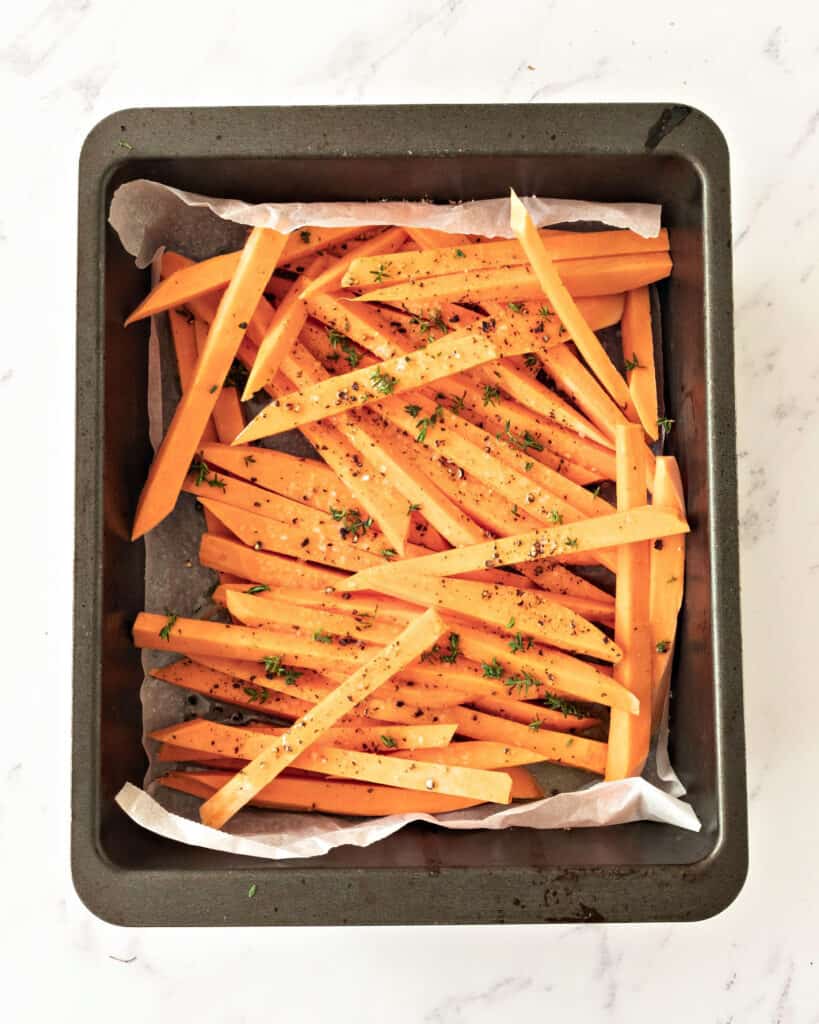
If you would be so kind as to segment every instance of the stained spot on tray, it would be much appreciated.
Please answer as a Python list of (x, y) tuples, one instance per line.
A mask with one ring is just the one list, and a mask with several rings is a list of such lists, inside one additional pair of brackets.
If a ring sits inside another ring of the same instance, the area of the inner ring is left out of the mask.
[(684, 105), (673, 105), (665, 108), (658, 119), (650, 127), (645, 140), (644, 147), (651, 150), (657, 147), (659, 143), (678, 127), (687, 119), (691, 112), (692, 108)]

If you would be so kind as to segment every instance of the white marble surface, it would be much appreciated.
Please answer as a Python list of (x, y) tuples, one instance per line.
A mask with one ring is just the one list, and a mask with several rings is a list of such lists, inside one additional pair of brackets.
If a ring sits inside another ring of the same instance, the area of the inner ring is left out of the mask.
[[(819, 435), (819, 348), (816, 343), (816, 235), (819, 222), (819, 19), (812, 4), (689, 3), (424, 0), (414, 3), (200, 3), (36, 0), (4, 9), (0, 26), (0, 124), (9, 144), (0, 163), (0, 254), (3, 288), (0, 375), (5, 583), (2, 591), (4, 730), (0, 751), (0, 959), (4, 1021), (45, 1021), (286, 1020), (488, 1022), (518, 1014), (545, 1019), (761, 1023), (819, 1021), (819, 830), (811, 771), (815, 769), (815, 658), (810, 652), (819, 606)], [(67, 868), (73, 455), (73, 382), (76, 160), (83, 136), (100, 117), (121, 107), (146, 105), (436, 101), (640, 100), (671, 100), (701, 106), (724, 128), (732, 151), (736, 256), (737, 357), (747, 729), (750, 779), (751, 871), (739, 901), (715, 920), (698, 925), (509, 927), (447, 929), (130, 931), (104, 925), (88, 914), (73, 893)], [(41, 419), (24, 444), (18, 444), (35, 408)]]

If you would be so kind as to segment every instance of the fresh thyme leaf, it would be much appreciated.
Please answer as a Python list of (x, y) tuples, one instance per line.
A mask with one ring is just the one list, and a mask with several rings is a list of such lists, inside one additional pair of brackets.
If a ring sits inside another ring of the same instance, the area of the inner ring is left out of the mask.
[(634, 353), (631, 358), (625, 358), (624, 361), (625, 371), (631, 371), (637, 368), (642, 368), (638, 358)]
[(520, 313), (524, 312), (524, 307), (522, 303), (512, 302), (508, 302), (507, 305), (510, 310), (516, 313)]
[(370, 271), (370, 274), (373, 276), (376, 283), (382, 283), (386, 275), (388, 275), (389, 263), (382, 262), (376, 270)]
[(266, 584), (254, 584), (244, 592), (247, 594), (253, 595), (265, 592), (270, 591), (270, 586)]
[[(253, 883), (248, 887), (247, 897), (250, 899), (254, 898), (257, 892), (257, 883)], [(303, 235), (306, 232), (302, 232)]]
[(179, 617), (177, 614), (166, 608), (167, 621), (161, 629), (159, 633), (160, 638), (166, 641), (170, 641), (171, 630), (176, 623)]
[(567, 536), (564, 540), (564, 546), (570, 548), (578, 548), (578, 539), (575, 537), (569, 537)]
[(657, 419), (657, 425), (661, 432), (663, 439), (670, 431), (675, 421), (667, 417), (662, 417)]
[(417, 417), (421, 410), (421, 406), (412, 404), (404, 406), (404, 411), (414, 418)]
[(381, 554), (385, 559), (389, 561), (394, 559), (398, 557), (398, 553), (395, 549), (389, 548), (385, 548), (381, 550)]
[(496, 404), (500, 398), (501, 394), (500, 389), (492, 385), (485, 385), (483, 389), (483, 405), (486, 406)]
[(370, 376), (370, 381), (374, 390), (383, 395), (388, 395), (393, 392), (397, 383), (397, 378), (377, 370)]
[(393, 737), (386, 734), (382, 734), (380, 738), (382, 745), (389, 749), (393, 749), (397, 747), (397, 742)]
[(547, 517), (550, 522), (557, 524), (563, 524), (563, 516), (559, 511), (555, 510), (550, 510)]
[(482, 663), (481, 666), (484, 678), (490, 678), (503, 679), (504, 669), (495, 656), (490, 663)]
[(465, 258), (465, 254), (460, 248), (456, 248), (455, 252), (455, 256), (458, 258)]
[(661, 640), (656, 643), (656, 651), (659, 653), (665, 653), (669, 650), (670, 645), (669, 641)]
[(408, 514), (411, 514), (416, 511), (420, 511), (422, 505), (415, 503), (409, 503), (408, 508)]
[(331, 644), (333, 641), (332, 635), (322, 630), (318, 630), (313, 633), (313, 640), (323, 644)]
[(524, 650), (526, 646), (521, 633), (517, 632), (509, 643), (509, 648), (511, 652), (516, 653)]
[(448, 649), (446, 653), (440, 655), (440, 661), (445, 663), (454, 664), (460, 654), (460, 638), (458, 634), (450, 632), (448, 640)]
[(275, 656), (265, 656), (262, 660), (268, 678), (273, 678), (278, 677), (283, 678), (287, 685), (295, 685), (296, 681), (302, 674), (302, 673), (282, 664), (282, 657), (277, 655)]
[(458, 413), (463, 410), (465, 403), (466, 391), (460, 396), (452, 396), (452, 403), (450, 408), (453, 413)]

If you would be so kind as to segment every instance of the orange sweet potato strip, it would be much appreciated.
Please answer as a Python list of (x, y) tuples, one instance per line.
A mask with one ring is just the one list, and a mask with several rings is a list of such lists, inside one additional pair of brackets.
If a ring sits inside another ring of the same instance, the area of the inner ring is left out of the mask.
[(284, 246), (286, 236), (264, 229), (252, 229), (235, 274), (222, 299), (209, 332), (207, 343), (189, 388), (182, 396), (167, 432), (153, 461), (137, 507), (132, 535), (135, 540), (151, 529), (167, 516), (174, 507), (181, 487), (216, 401), (217, 393), (222, 386), (245, 331), (261, 296), (265, 282), (272, 272)]
[[(435, 249), (440, 247), (466, 245), (472, 242), (472, 237), (462, 233), (451, 233), (433, 229), (406, 226), (406, 231), (419, 249)], [(370, 276), (365, 275), (364, 282), (373, 280), (372, 272), (376, 272), (377, 276), (381, 276), (377, 266), (369, 268)]]
[[(510, 267), (527, 263), (527, 258), (517, 239), (472, 244), (464, 240), (445, 242), (443, 247), (424, 247), (422, 251), (396, 254), (390, 259), (388, 273), (384, 278), (385, 283), (392, 284), (400, 280), (410, 280), (485, 269)], [(613, 230), (594, 232), (577, 232), (543, 228), (538, 232), (550, 257), (556, 262), (571, 259), (668, 251), (668, 234), (664, 228), (656, 238), (645, 238), (629, 230)], [(365, 257), (354, 260), (347, 271), (342, 282), (345, 287), (371, 287), (379, 265), (378, 257)]]
[[(442, 813), (474, 806), (481, 801), (449, 796), (433, 792), (421, 793), (389, 787), (342, 780), (320, 780), (315, 778), (282, 776), (263, 788), (250, 802), (255, 806), (281, 810), (312, 811), (361, 817), (379, 817), (392, 814), (413, 813)], [(168, 772), (159, 779), (161, 785), (205, 799), (229, 780), (230, 774), (216, 771), (194, 772)]]
[(342, 586), (345, 577), (343, 573), (330, 569), (297, 561), (278, 555), (255, 550), (232, 538), (205, 533), (200, 540), (199, 559), (202, 566), (259, 584), (328, 587)]
[(153, 677), (221, 702), (225, 702), (240, 707), (256, 710), (285, 719), (294, 720), (309, 710), (311, 704), (290, 694), (277, 692), (268, 686), (262, 668), (258, 673), (258, 679), (243, 682), (231, 674), (198, 664), (184, 658), (163, 667), (152, 669), (150, 673)]
[(413, 753), (415, 760), (445, 764), (455, 764), (467, 767), (481, 768), (489, 770), (534, 764), (542, 760), (539, 754), (531, 749), (511, 746), (495, 741), (466, 740), (437, 748), (411, 751), (407, 750), (397, 750), (391, 756), (398, 758), (407, 758)]
[[(420, 557), (412, 560), (412, 571), (440, 576), (457, 575), (481, 567), (497, 565), (512, 565), (538, 558), (555, 558), (565, 553), (591, 551), (689, 532), (688, 524), (679, 516), (667, 510), (646, 506), (626, 512), (619, 512), (578, 521), (567, 525), (544, 528), (513, 536)], [(401, 574), (406, 566), (395, 564), (365, 571), (349, 578), (344, 585), (347, 589), (368, 589), (368, 585), (377, 586), (382, 575)]]
[(581, 717), (567, 712), (573, 709), (569, 702), (563, 702), (565, 710), (557, 710), (524, 700), (516, 699), (507, 695), (500, 696), (494, 695), (481, 695), (470, 699), (470, 703), (479, 710), (492, 715), (520, 723), (535, 731), (544, 728), (564, 732), (581, 732), (599, 724), (599, 720), (590, 714)]
[[(222, 756), (250, 759), (264, 743), (264, 737), (270, 735), (279, 736), (287, 733), (287, 728), (252, 722), (240, 728), (221, 725), (202, 718), (196, 718), (156, 730), (150, 734), (151, 738), (183, 749), (198, 750), (203, 753), (214, 752)], [(327, 731), (324, 738), (327, 745), (353, 750), (386, 753), (396, 749), (411, 755), (429, 748), (446, 748), (455, 732), (455, 725), (421, 725), (415, 726), (362, 724), (358, 725), (336, 725)], [(231, 738), (235, 741), (233, 746), (227, 745)], [(211, 739), (217, 740), (211, 747)]]
[(424, 460), (412, 457), (413, 453), (408, 451), (399, 432), (377, 418), (351, 413), (348, 417), (349, 429), (354, 432), (358, 449), (366, 454), (368, 447), (376, 449), (384, 478), (390, 480), (406, 498), (408, 505), (420, 509), (436, 530), (451, 544), (473, 543), (486, 535), (463, 508), (436, 482)]
[[(331, 730), (326, 729), (320, 742), (305, 749), (291, 762), (291, 767), (321, 774), (354, 779), (424, 792), (433, 790), (449, 795), (507, 803), (510, 793), (509, 777), (479, 769), (419, 762), (414, 759), (399, 759), (357, 750), (351, 750), (324, 742)], [(188, 745), (225, 756), (245, 759), (264, 758), (271, 746), (271, 735), (200, 719), (197, 729), (173, 727), (164, 734), (183, 734)], [(283, 745), (292, 734), (292, 728), (272, 742)]]
[[(188, 389), (194, 376), (198, 355), (197, 337), (193, 319), (176, 310), (170, 310), (169, 315), (169, 321), (180, 383), (180, 389), (183, 393)], [(217, 437), (214, 423), (211, 418), (204, 428), (201, 440), (202, 444), (213, 442)]]
[[(229, 445), (243, 428), (245, 424), (244, 416), (239, 399), (237, 389), (233, 386), (224, 385), (219, 393), (211, 416), (215, 437), (208, 431), (203, 435), (202, 444), (209, 443), (217, 440)], [(207, 340), (208, 328), (206, 323), (198, 317), (193, 317), (193, 330), (197, 357), (201, 357)], [(172, 323), (176, 312), (172, 310), (168, 313)]]
[[(195, 262), (168, 250), (163, 255), (163, 279), (128, 318), (125, 325), (158, 313), (186, 305), (192, 300), (224, 288), (234, 275), (241, 256), (241, 250)], [(279, 262), (283, 265), (296, 263), (322, 250), (344, 242), (369, 229), (355, 227), (351, 228), (309, 228), (289, 235)], [(277, 290), (283, 283), (272, 277), (264, 290)]]
[[(606, 743), (545, 728), (533, 729), (526, 725), (468, 708), (458, 707), (447, 709), (444, 713), (446, 720), (455, 722), (458, 734), (472, 739), (498, 742), (534, 751), (545, 761), (555, 762), (603, 775), (606, 763)], [(436, 717), (437, 713), (424, 718), (429, 719)]]
[(257, 486), (326, 512), (332, 508), (349, 509), (355, 507), (355, 500), (347, 487), (343, 485), (335, 472), (325, 463), (313, 458), (305, 458), (266, 448), (232, 446), (228, 444), (204, 445), (200, 456), (207, 465), (216, 467)]
[(372, 366), (362, 367), (321, 381), (308, 388), (270, 403), (251, 421), (237, 440), (244, 443), (273, 435), (333, 416), (362, 405), (378, 401), (391, 394), (398, 394), (453, 375), (460, 370), (527, 351), (531, 344), (529, 338), (509, 333), (472, 331), (444, 338), (415, 353), (397, 356)]
[(152, 315), (186, 305), (191, 299), (225, 287), (236, 272), (241, 256), (241, 251), (224, 254), (199, 262), (188, 260), (174, 253), (166, 251), (162, 258), (162, 270), (163, 278), (125, 321), (125, 326)]
[(282, 661), (286, 652), (286, 665), (320, 671), (342, 665), (352, 668), (366, 661), (375, 649), (359, 643), (328, 652), (324, 645), (283, 631), (253, 628), (218, 622), (142, 612), (137, 616), (132, 630), (135, 646), (179, 653), (194, 657), (226, 658), (252, 662), (257, 666), (264, 665), (270, 658)]
[(293, 345), (307, 318), (307, 308), (300, 292), (321, 273), (327, 262), (326, 257), (318, 257), (292, 284), (276, 308), (260, 344), (242, 396), (243, 401), (248, 401), (257, 391), (273, 382), (284, 358)]
[[(344, 435), (344, 422), (333, 425), (325, 423), (302, 426), (302, 433), (336, 473), (370, 515), (374, 516), (394, 549), (403, 554), (407, 530), (406, 505), (403, 498), (391, 487), (385, 487), (371, 475), (371, 468), (364, 462)], [(262, 297), (248, 327), (248, 334), (238, 349), (238, 359), (249, 369), (255, 360), (256, 346), (261, 340), (272, 315), (272, 306)], [(292, 353), (283, 360), (283, 367), (272, 386), (265, 389), (274, 397), (288, 393), (294, 389), (305, 374), (313, 372), (314, 368), (304, 359), (306, 353), (300, 353), (301, 358), (296, 360), (296, 353)], [(214, 305), (209, 295), (191, 302), (191, 308), (206, 321), (214, 317)]]
[[(650, 545), (644, 541), (620, 546), (618, 550), (618, 571), (615, 601), (615, 639), (624, 651), (624, 658), (615, 669), (615, 678), (629, 689), (640, 700), (640, 709), (637, 715), (624, 714), (615, 709), (611, 712), (606, 770), (606, 779), (619, 779), (641, 774), (648, 752), (651, 728), (651, 667), (649, 609)], [(643, 506), (646, 498), (644, 450), (645, 446), (642, 430), (637, 424), (617, 428), (616, 440), (618, 509), (623, 512)]]
[(201, 504), (218, 518), (249, 548), (280, 554), (349, 572), (355, 572), (379, 566), (396, 555), (385, 545), (379, 554), (368, 551), (362, 546), (339, 539), (338, 525), (331, 518), (324, 528), (311, 521), (322, 514), (313, 512), (313, 516), (306, 516), (298, 522), (289, 524), (216, 500), (200, 497)]
[(592, 423), (613, 443), (615, 427), (629, 423), (626, 416), (572, 351), (569, 346), (560, 346), (540, 353), (540, 360), (546, 372), (554, 381), (583, 411)]
[(628, 387), (578, 308), (549, 255), (524, 205), (512, 191), (510, 199), (511, 225), (525, 253), (549, 303), (559, 317), (586, 362), (603, 385), (619, 408), (630, 414), (634, 413)]
[(633, 403), (645, 432), (655, 441), (658, 437), (658, 404), (649, 290), (645, 286), (627, 293), (621, 327), (623, 353), (626, 366), (626, 376)]
[[(531, 302), (542, 303), (543, 292), (536, 275), (526, 266), (505, 268), (455, 273), (413, 282), (403, 282), (367, 291), (356, 299), (360, 302), (377, 302), (399, 307), (418, 315), (428, 316), (446, 302), (481, 305), (486, 301), (526, 303)], [(573, 299), (615, 294), (650, 284), (669, 276), (672, 264), (667, 252), (562, 261), (559, 265), (561, 278)]]
[[(250, 692), (255, 694), (260, 710), (266, 711), (265, 694), (274, 690), (276, 696), (292, 694), (300, 699), (304, 711), (331, 692), (347, 676), (336, 667), (334, 672), (326, 671), (320, 675), (302, 669), (295, 682), (291, 682), (293, 673), (286, 671), (284, 676), (273, 675), (271, 679), (266, 671), (261, 674), (253, 662), (197, 655), (193, 659), (198, 667), (204, 666), (235, 680), (241, 680), (249, 684)], [(370, 697), (358, 705), (354, 715), (346, 715), (341, 722), (354, 726), (376, 722), (414, 724), (425, 711), (412, 701), (409, 694), (401, 695), (401, 687), (385, 684)], [(402, 678), (400, 673), (395, 680)], [(300, 717), (287, 715), (283, 717)]]
[(228, 782), (200, 808), (200, 820), (211, 827), (220, 828), (265, 786), (270, 783), (329, 728), (376, 689), (411, 662), (440, 637), (446, 627), (435, 612), (429, 611), (415, 619), (400, 636), (354, 673), (331, 694), (316, 705), (296, 722), (288, 737), (271, 742), (268, 748)]
[[(433, 338), (437, 340), (446, 336), (438, 319), (433, 325), (394, 311), (385, 311), (373, 306), (347, 301), (338, 296), (314, 296), (308, 303), (311, 314), (332, 329), (342, 332), (383, 361), (401, 354), (410, 354)], [(557, 424), (576, 431), (581, 435), (606, 443), (606, 438), (576, 410), (553, 393), (527, 379), (526, 387), (512, 366), (504, 361), (493, 365), (486, 371), (494, 375), (490, 384), (504, 387), (511, 395), (520, 392), (524, 402), (532, 402), (541, 415), (547, 416)], [(582, 307), (591, 323), (598, 325), (619, 320), (622, 302), (619, 296), (591, 299)], [(516, 314), (517, 332), (528, 332), (533, 350), (540, 350), (544, 321), (536, 316), (527, 317)], [(446, 385), (460, 395), (470, 382), (481, 393), (485, 383), (481, 367), (464, 373), (458, 373)], [(459, 311), (447, 320), (443, 327), (467, 327), (473, 324), (473, 313), (456, 306)], [(301, 337), (313, 346), (312, 351), (325, 340), (308, 324)], [(560, 325), (555, 323), (555, 333)]]
[(349, 265), (358, 257), (373, 255), (388, 255), (397, 251), (403, 244), (406, 239), (406, 231), (400, 227), (392, 227), (353, 247), (349, 248), (343, 257), (335, 261), (304, 288), (300, 298), (305, 299), (314, 294), (336, 290), (341, 287), (341, 281)]
[[(652, 546), (649, 611), (652, 630), (652, 716), (654, 729), (659, 726), (670, 683), (670, 674), (678, 616), (683, 597), (685, 562), (685, 537), (665, 539), (660, 547)], [(682, 482), (676, 459), (670, 456), (657, 456), (653, 496), (654, 505), (671, 508), (684, 517), (685, 506)]]
[(553, 601), (543, 592), (439, 577), (414, 575), (408, 566), (402, 577), (393, 576), (379, 584), (385, 592), (395, 597), (475, 618), (499, 628), (535, 637), (542, 642), (576, 653), (612, 662), (620, 661), (623, 652), (606, 635), (577, 613)]

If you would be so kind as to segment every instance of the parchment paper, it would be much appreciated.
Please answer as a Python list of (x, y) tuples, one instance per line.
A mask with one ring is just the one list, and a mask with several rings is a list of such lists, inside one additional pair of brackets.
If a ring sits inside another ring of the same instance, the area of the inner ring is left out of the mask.
[[(643, 778), (596, 783), (591, 775), (558, 765), (534, 766), (548, 798), (504, 808), (492, 805), (435, 816), (423, 814), (358, 819), (246, 808), (220, 832), (197, 822), (198, 799), (158, 786), (155, 779), (173, 765), (156, 763), (157, 744), (147, 737), (152, 730), (199, 715), (235, 725), (266, 717), (225, 706), (155, 679), (147, 673), (177, 656), (157, 651), (143, 652), (145, 675), (140, 694), (143, 707), (143, 741), (150, 762), (142, 790), (127, 783), (115, 798), (122, 809), (144, 828), (191, 845), (274, 859), (321, 855), (341, 845), (368, 846), (414, 821), (431, 822), (448, 829), (561, 828), (592, 827), (647, 819), (697, 831), (701, 826), (692, 808), (680, 798), (685, 791), (672, 769), (668, 755), (667, 710)], [(435, 205), (430, 203), (248, 204), (190, 194), (155, 182), (138, 180), (119, 187), (112, 200), (109, 220), (140, 267), (148, 265), (166, 246), (196, 259), (242, 247), (247, 225), (263, 225), (289, 231), (308, 225), (335, 226), (399, 223), (494, 236), (509, 237), (508, 199), (485, 200), (457, 205)], [(198, 564), (197, 550), (204, 523), (192, 497), (183, 494), (174, 513), (146, 536), (145, 608), (158, 613), (170, 607), (179, 615), (214, 619), (223, 614), (208, 598), (216, 575)], [(614, 205), (530, 198), (524, 200), (538, 225), (589, 223), (630, 228), (649, 238), (659, 233), (661, 208), (647, 203)], [(149, 427), (152, 444), (156, 449), (178, 401), (179, 387), (166, 317), (156, 317), (152, 326), (149, 348)], [(299, 454), (311, 454), (311, 448), (298, 432), (270, 440), (276, 447)]]

